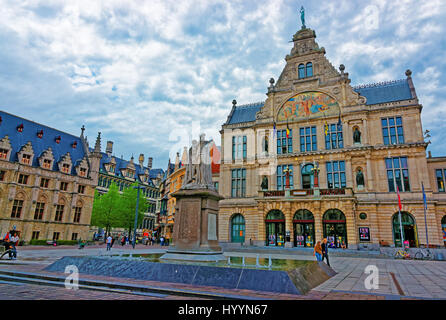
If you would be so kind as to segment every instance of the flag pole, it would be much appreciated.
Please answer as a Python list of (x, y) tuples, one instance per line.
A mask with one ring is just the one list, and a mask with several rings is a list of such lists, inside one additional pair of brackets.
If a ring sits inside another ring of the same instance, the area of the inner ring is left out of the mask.
[(427, 244), (427, 248), (429, 248), (428, 230), (427, 225), (427, 216), (426, 211), (427, 207), (426, 194), (425, 196), (424, 185), (422, 181), (423, 200), (424, 204), (423, 203), (424, 211), (425, 226), (426, 238)]
[(399, 191), (398, 184), (397, 186), (398, 198), (399, 218), (400, 229), (401, 239), (401, 247), (404, 248), (404, 237), (402, 225), (401, 210), (401, 205)]

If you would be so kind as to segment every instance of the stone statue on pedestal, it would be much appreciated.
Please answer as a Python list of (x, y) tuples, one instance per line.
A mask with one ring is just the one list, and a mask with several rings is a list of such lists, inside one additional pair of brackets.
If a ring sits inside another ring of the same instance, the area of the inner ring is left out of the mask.
[(176, 200), (175, 206), (176, 210), (173, 237), (173, 242), (166, 254), (161, 257), (162, 260), (197, 261), (217, 261), (225, 259), (218, 241), (218, 214), (219, 208), (218, 201), (224, 198), (219, 195), (212, 181), (211, 158), (211, 149), (212, 145), (209, 141), (205, 141), (205, 136), (202, 134), (199, 141), (194, 140), (189, 150), (184, 181), (182, 187), (177, 191), (171, 194)]

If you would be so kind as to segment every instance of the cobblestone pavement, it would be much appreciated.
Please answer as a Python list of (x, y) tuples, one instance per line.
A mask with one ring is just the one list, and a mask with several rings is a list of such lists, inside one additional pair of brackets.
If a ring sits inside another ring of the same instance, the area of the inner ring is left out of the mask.
[[(200, 287), (200, 290), (239, 295), (246, 295), (262, 299), (310, 299), (314, 300), (327, 299), (366, 299), (371, 300), (394, 299), (446, 299), (446, 262), (436, 261), (423, 261), (368, 258), (336, 257), (332, 256), (330, 260), (331, 266), (338, 274), (312, 290), (305, 296), (295, 296), (256, 292), (241, 290), (224, 290), (220, 288)], [(108, 253), (104, 247), (93, 247), (80, 250), (72, 247), (40, 248), (19, 250), (19, 258), (12, 266), (9, 261), (1, 262), (0, 267), (36, 271), (40, 270), (47, 265), (64, 256), (123, 254), (160, 253), (165, 252), (166, 247), (147, 247), (142, 245), (133, 250), (131, 246), (114, 248)], [(304, 260), (315, 260), (312, 255), (284, 254), (279, 252), (274, 254), (261, 254), (245, 252), (224, 252), (227, 256), (264, 257)], [(369, 265), (375, 265), (379, 271), (379, 290), (367, 290), (363, 282), (367, 276), (364, 269)], [(167, 284), (142, 281), (131, 279), (125, 279), (126, 282), (150, 285), (169, 286), (175, 288), (198, 289), (195, 287), (179, 284)], [(82, 275), (84, 277), (106, 280), (110, 278)], [(16, 263), (25, 263), (29, 265), (20, 266)], [(99, 292), (93, 292), (97, 294), (101, 296)], [(165, 297), (171, 299), (176, 297)], [(0, 284), (0, 288), (5, 284)]]
[(147, 296), (96, 291), (79, 289), (80, 290), (71, 290), (63, 288), (59, 288), (50, 286), (46, 286), (26, 284), (17, 283), (11, 284), (0, 283), (0, 300), (158, 300), (161, 298)]

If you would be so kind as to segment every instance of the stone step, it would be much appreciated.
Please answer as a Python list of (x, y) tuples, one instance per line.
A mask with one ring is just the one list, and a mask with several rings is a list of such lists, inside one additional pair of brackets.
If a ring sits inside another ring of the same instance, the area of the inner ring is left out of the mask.
[[(162, 298), (168, 296), (185, 296), (206, 299), (239, 300), (254, 300), (259, 298), (253, 297), (222, 293), (214, 292), (216, 293), (196, 290), (181, 289), (165, 287), (147, 286), (120, 282), (85, 279), (79, 278), (78, 283), (80, 289), (96, 290), (109, 292), (133, 294), (144, 295)], [(26, 283), (38, 285), (65, 287), (65, 281), (66, 277), (39, 273), (5, 270), (0, 270), (0, 281)]]

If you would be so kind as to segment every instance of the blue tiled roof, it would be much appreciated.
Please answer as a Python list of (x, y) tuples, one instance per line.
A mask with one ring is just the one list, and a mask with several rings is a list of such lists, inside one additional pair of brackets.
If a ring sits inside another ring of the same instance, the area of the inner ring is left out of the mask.
[[(32, 165), (36, 167), (40, 166), (38, 160), (44, 151), (51, 147), (54, 158), (52, 170), (59, 171), (57, 164), (65, 154), (69, 153), (72, 161), (72, 174), (76, 174), (75, 167), (85, 157), (85, 152), (81, 138), (43, 125), (2, 111), (0, 111), (0, 115), (2, 119), (0, 126), (0, 140), (8, 135), (12, 148), (11, 155), (9, 160), (13, 162), (19, 161), (17, 153), (29, 142), (31, 142), (34, 153)], [(23, 123), (23, 131), (19, 132), (16, 128)], [(43, 135), (40, 139), (36, 133), (43, 130)], [(55, 140), (59, 135), (61, 138), (59, 145)], [(77, 143), (76, 148), (72, 147), (73, 142)]]
[(413, 99), (411, 92), (407, 79), (394, 81), (354, 87), (354, 91), (358, 92), (362, 96), (364, 96), (367, 100), (366, 104), (370, 105), (382, 103)]
[(264, 106), (264, 102), (258, 102), (260, 103), (255, 103), (253, 104), (236, 106), (232, 113), (231, 117), (227, 123), (228, 124), (233, 124), (247, 122), (255, 121), (256, 119), (256, 113)]
[[(130, 161), (125, 160), (117, 157), (112, 157), (114, 158), (116, 163), (115, 172), (114, 171), (115, 176), (122, 178), (125, 178), (122, 174), (120, 169), (123, 169), (127, 167), (130, 162)], [(111, 157), (110, 157), (105, 153), (101, 152), (102, 156), (100, 163), (100, 168), (104, 171), (106, 171), (105, 166), (103, 166), (111, 161)], [(149, 168), (145, 167), (141, 167), (138, 163), (134, 163), (135, 169), (135, 177), (132, 177), (138, 179), (140, 182), (139, 175), (140, 175), (144, 174), (144, 170)], [(162, 169), (151, 169), (149, 172), (149, 179), (152, 179), (157, 177), (158, 173), (164, 174)]]

